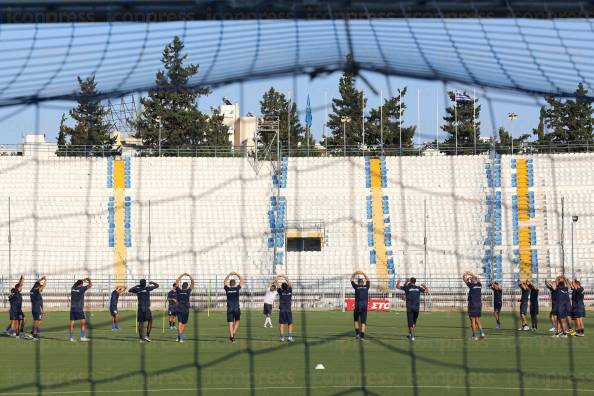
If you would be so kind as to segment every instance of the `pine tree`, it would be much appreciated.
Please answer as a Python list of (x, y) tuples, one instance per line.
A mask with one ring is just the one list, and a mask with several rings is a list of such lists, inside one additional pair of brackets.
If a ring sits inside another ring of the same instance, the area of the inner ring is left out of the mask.
[(223, 148), (231, 148), (231, 142), (229, 138), (229, 127), (223, 124), (224, 117), (219, 111), (218, 109), (214, 109), (207, 122), (207, 127), (205, 133), (203, 137), (203, 141), (208, 143), (208, 145), (212, 147)]
[[(62, 121), (60, 127), (60, 133), (63, 139), (65, 149), (69, 151), (68, 146), (87, 146), (84, 149), (76, 148), (76, 152), (86, 155), (91, 155), (96, 154), (101, 155), (105, 149), (111, 149), (114, 140), (110, 137), (110, 125), (106, 119), (108, 114), (108, 109), (102, 105), (98, 97), (98, 93), (94, 75), (84, 79), (77, 77), (79, 85), (79, 97), (77, 106), (69, 111), (69, 115), (75, 122), (75, 127), (70, 127), (65, 124), (65, 116), (62, 117)], [(67, 139), (69, 143), (65, 143)]]
[[(270, 117), (272, 116), (279, 117), (279, 130), (281, 146), (283, 150), (289, 147), (289, 139), (291, 149), (296, 149), (304, 142), (305, 136), (305, 130), (299, 120), (296, 102), (290, 102), (283, 93), (276, 91), (272, 86), (263, 96), (260, 102), (260, 112), (263, 117)], [(275, 137), (271, 134), (264, 134), (259, 137), (261, 143), (265, 146), (269, 144)]]
[[(477, 99), (461, 102), (455, 100), (455, 92), (449, 90), (448, 95), (453, 104), (446, 109), (447, 115), (443, 118), (446, 123), (440, 127), (442, 130), (451, 135), (442, 143), (442, 147), (447, 148), (452, 153), (454, 153), (457, 145), (458, 151), (468, 152), (474, 148), (476, 143), (477, 149), (485, 145), (480, 145), (480, 123), (479, 119), (481, 108), (478, 104), (479, 100)], [(465, 91), (464, 95), (468, 96)]]
[[(327, 136), (325, 144), (328, 148), (332, 148), (338, 151), (342, 151), (344, 144), (352, 149), (354, 146), (359, 147), (363, 144), (362, 125), (362, 112), (366, 102), (363, 98), (363, 91), (357, 90), (355, 86), (355, 75), (350, 71), (344, 72), (339, 82), (339, 88), (340, 98), (334, 98), (332, 101), (332, 112), (329, 116), (327, 125), (330, 131), (330, 136)], [(347, 63), (352, 63), (352, 58), (349, 54), (347, 58)], [(343, 122), (343, 119), (347, 119), (351, 121)]]
[(66, 115), (62, 113), (57, 140), (57, 144), (58, 148), (57, 147), (56, 155), (61, 156), (65, 155), (65, 154), (67, 150), (66, 144), (67, 146), (66, 135), (67, 131), (66, 120)]
[(570, 142), (580, 145), (592, 145), (594, 117), (593, 116), (593, 109), (591, 101), (587, 96), (588, 92), (582, 83), (579, 84), (575, 92), (575, 100), (568, 100), (565, 105), (567, 113), (566, 119), (567, 121), (567, 129), (570, 133)]
[(539, 123), (537, 127), (533, 129), (533, 133), (537, 138), (537, 143), (540, 144), (545, 142), (545, 125), (546, 111), (544, 106), (541, 106), (539, 116)]
[(498, 128), (499, 142), (499, 147), (497, 151), (501, 153), (509, 154), (512, 146), (514, 148), (514, 152), (517, 152), (526, 142), (530, 138), (530, 134), (523, 134), (516, 138), (512, 139), (512, 135), (503, 127)]
[(400, 125), (403, 121), (401, 117), (407, 107), (403, 100), (407, 91), (406, 87), (399, 91), (399, 95), (388, 99), (384, 99), (383, 106), (371, 109), (366, 121), (366, 143), (370, 146), (381, 145), (382, 139), (382, 132), (381, 125), (383, 122), (383, 140), (385, 148), (399, 149), (400, 145), (400, 137), (402, 137), (402, 149), (409, 149), (413, 147), (413, 138), (417, 127), (411, 126), (405, 127)]
[(183, 53), (184, 45), (178, 36), (175, 36), (172, 42), (167, 45), (163, 51), (161, 60), (164, 69), (156, 73), (155, 88), (150, 90), (147, 97), (141, 99), (143, 111), (137, 120), (131, 121), (137, 131), (136, 136), (141, 138), (144, 144), (155, 149), (159, 146), (159, 134), (161, 138), (161, 148), (184, 149), (212, 144), (204, 139), (208, 118), (197, 109), (196, 99), (211, 92), (208, 88), (189, 88), (189, 80), (198, 73), (198, 65), (193, 64), (183, 65), (188, 55)]

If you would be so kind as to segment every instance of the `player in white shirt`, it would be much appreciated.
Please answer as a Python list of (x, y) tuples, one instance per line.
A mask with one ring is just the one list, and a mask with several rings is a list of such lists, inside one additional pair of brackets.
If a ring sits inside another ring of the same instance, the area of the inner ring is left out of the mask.
[(272, 328), (273, 326), (271, 320), (272, 307), (274, 302), (277, 295), (277, 288), (275, 282), (272, 282), (266, 291), (264, 298), (264, 305), (263, 314), (266, 316), (264, 326), (265, 328), (269, 327)]

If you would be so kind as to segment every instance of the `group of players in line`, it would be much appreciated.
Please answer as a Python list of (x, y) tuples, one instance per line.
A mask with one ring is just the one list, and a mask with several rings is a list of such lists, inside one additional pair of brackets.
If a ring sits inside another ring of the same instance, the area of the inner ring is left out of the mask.
[[(553, 332), (555, 337), (584, 336), (584, 319), (585, 315), (584, 290), (578, 279), (571, 280), (559, 275), (553, 282), (544, 281), (551, 294), (551, 303), (550, 319), (553, 326), (549, 331)], [(46, 286), (46, 278), (42, 277), (35, 282), (30, 292), (33, 321), (30, 337), (24, 332), (25, 316), (22, 310), (22, 292), (24, 281), (22, 276), (9, 295), (10, 309), (10, 323), (4, 333), (17, 337), (39, 340), (39, 330), (43, 315), (43, 300), (42, 293)], [(127, 292), (137, 295), (137, 329), (140, 342), (151, 342), (150, 336), (153, 325), (150, 293), (160, 286), (156, 283), (141, 279), (139, 284), (129, 289), (117, 286), (111, 293), (109, 309), (112, 317), (112, 330), (120, 330), (118, 307), (119, 296)], [(286, 275), (277, 275), (269, 285), (264, 297), (265, 328), (272, 327), (271, 317), (273, 304), (278, 294), (279, 300), (279, 326), (281, 343), (285, 341), (285, 326), (287, 326), (287, 341), (293, 342), (292, 284)], [(190, 274), (184, 273), (178, 277), (167, 294), (169, 330), (177, 330), (177, 341), (183, 343), (190, 310), (190, 297), (196, 283)], [(355, 337), (364, 342), (367, 327), (368, 295), (370, 284), (368, 276), (360, 270), (351, 275), (351, 285), (355, 292), (354, 321)], [(245, 279), (236, 272), (231, 272), (223, 279), (227, 302), (227, 317), (229, 340), (234, 343), (241, 319), (240, 292)], [(469, 289), (467, 310), (471, 325), (473, 341), (486, 336), (480, 320), (482, 312), (482, 285), (480, 279), (469, 270), (461, 277)], [(70, 305), (69, 341), (74, 342), (75, 322), (80, 321), (80, 341), (90, 341), (86, 336), (86, 319), (84, 309), (85, 292), (92, 287), (92, 279), (86, 278), (75, 282), (71, 289)], [(537, 331), (539, 309), (538, 302), (539, 288), (531, 280), (522, 280), (518, 283), (521, 290), (520, 307), (521, 331)], [(409, 339), (414, 342), (417, 319), (419, 315), (421, 294), (427, 294), (430, 290), (423, 284), (417, 285), (414, 276), (403, 284), (398, 280), (395, 287), (405, 293)], [(503, 303), (503, 290), (500, 284), (493, 282), (489, 286), (493, 293), (493, 305), (497, 328), (501, 328), (500, 314)], [(527, 317), (529, 304), (531, 323), (529, 328)], [(186, 277), (191, 282), (181, 281)], [(570, 320), (575, 320), (573, 329)]]

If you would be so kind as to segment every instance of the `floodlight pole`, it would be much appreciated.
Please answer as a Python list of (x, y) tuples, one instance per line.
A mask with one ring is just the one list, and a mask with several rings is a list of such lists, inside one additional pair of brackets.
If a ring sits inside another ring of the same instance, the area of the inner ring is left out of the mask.
[(12, 246), (11, 225), (11, 198), (9, 195), (8, 200), (8, 280), (10, 285), (11, 280), (12, 270)]
[(573, 214), (572, 219), (571, 240), (571, 244), (572, 264), (572, 277), (575, 278), (575, 262), (574, 245), (575, 227), (578, 220), (578, 216)]
[(343, 116), (342, 115), (341, 120), (343, 124), (343, 156), (347, 157), (346, 156), (346, 123), (351, 121), (351, 118), (348, 116)]

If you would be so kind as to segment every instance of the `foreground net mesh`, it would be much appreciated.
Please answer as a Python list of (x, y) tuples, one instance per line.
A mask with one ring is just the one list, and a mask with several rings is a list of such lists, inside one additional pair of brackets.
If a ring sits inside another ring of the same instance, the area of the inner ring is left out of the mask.
[[(225, 310), (220, 279), (200, 279), (203, 263), (197, 259), (217, 246), (199, 250), (193, 245), (185, 251), (171, 253), (183, 257), (182, 266), (198, 278), (188, 330), (188, 342), (182, 352), (169, 347), (172, 336), (158, 334), (164, 312), (160, 303), (154, 303), (156, 332), (161, 344), (138, 344), (132, 331), (122, 337), (103, 332), (110, 325), (106, 315), (101, 321), (90, 318), (89, 336), (94, 340), (80, 349), (65, 368), (74, 378), (45, 375), (57, 361), (51, 360), (68, 350), (65, 326), (52, 322), (42, 326), (43, 342), (28, 345), (0, 339), (9, 356), (24, 357), (22, 373), (9, 365), (0, 365), (0, 374), (12, 381), (0, 382), (0, 394), (58, 394), (68, 392), (88, 394), (178, 392), (201, 395), (216, 390), (256, 395), (281, 390), (288, 394), (425, 394), (437, 392), (471, 395), (492, 391), (523, 395), (562, 390), (576, 395), (593, 390), (591, 344), (546, 338), (548, 293), (541, 284), (541, 333), (530, 342), (516, 330), (520, 324), (518, 316), (508, 316), (504, 334), (494, 337), (492, 349), (471, 343), (466, 313), (465, 289), (457, 278), (467, 267), (457, 262), (456, 273), (436, 286), (411, 270), (412, 261), (405, 262), (400, 277), (416, 275), (433, 289), (421, 306), (428, 311), (449, 310), (441, 322), (433, 321), (424, 339), (422, 325), (418, 345), (403, 341), (406, 331), (403, 315), (393, 316), (376, 329), (371, 321), (367, 344), (354, 343), (350, 318), (339, 327), (308, 314), (319, 308), (338, 310), (353, 291), (343, 277), (310, 277), (299, 262), (295, 286), (295, 318), (297, 345), (289, 348), (260, 337), (255, 329), (262, 325), (258, 311), (268, 277), (251, 277), (243, 295), (244, 311), (255, 310), (245, 316), (239, 350), (227, 350), (224, 318), (209, 319)], [(385, 74), (466, 84), (486, 89), (509, 89), (528, 94), (570, 95), (580, 81), (592, 92), (594, 65), (591, 61), (594, 38), (594, 23), (579, 8), (575, 19), (514, 19), (514, 7), (507, 6), (509, 19), (445, 18), (436, 1), (432, 19), (409, 18), (404, 7), (399, 19), (360, 18), (349, 21), (339, 17), (319, 20), (272, 20), (256, 18), (248, 21), (217, 20), (158, 23), (92, 23), (3, 25), (0, 30), (0, 45), (5, 55), (0, 61), (0, 106), (25, 105), (75, 97), (76, 76), (95, 74), (106, 97), (151, 89), (163, 46), (176, 34), (183, 38), (190, 61), (202, 68), (194, 84), (210, 86), (289, 74), (317, 75), (351, 67)], [(34, 268), (34, 273), (54, 275), (46, 297), (47, 308), (64, 309), (68, 307), (67, 294), (73, 279), (57, 278), (61, 268), (43, 268), (44, 259), (65, 260), (64, 251), (68, 249), (79, 273), (111, 268), (112, 262), (97, 255), (96, 240), (89, 236), (78, 246), (67, 245), (50, 250), (44, 245), (59, 226), (45, 227), (48, 220), (72, 221), (81, 233), (107, 228), (108, 210), (97, 205), (97, 197), (105, 198), (105, 192), (91, 193), (96, 174), (94, 168), (88, 168), (82, 210), (64, 215), (75, 206), (62, 195), (43, 207), (56, 210), (46, 217), (40, 215), (43, 199), (41, 180), (35, 178), (53, 162), (24, 158), (22, 162), (4, 168), (2, 174), (30, 166), (31, 172), (20, 180), (34, 180), (34, 186), (4, 193), (28, 208), (12, 213), (3, 202), (0, 214), (3, 258), (1, 284), (4, 304), (18, 268), (8, 270), (4, 263), (19, 255)], [(99, 278), (88, 299), (87, 309), (104, 310), (113, 284), (111, 279)], [(178, 205), (171, 213), (197, 213), (206, 197), (194, 193), (193, 187), (181, 197), (166, 198)], [(327, 355), (338, 355), (350, 370), (330, 372), (330, 381), (314, 372), (315, 365)], [(469, 205), (454, 189), (427, 193), (434, 198), (448, 195), (455, 203), (441, 208), (462, 217)], [(275, 384), (263, 386), (261, 378), (281, 371), (287, 361), (297, 362), (296, 378), (282, 378)], [(130, 296), (121, 299), (122, 323), (128, 330), (135, 326), (135, 299)], [(390, 300), (396, 309), (403, 309), (402, 294), (394, 295), (376, 286), (387, 279), (372, 279), (372, 297)], [(34, 233), (29, 246), (13, 253), (11, 245), (20, 239), (6, 230), (19, 226)], [(517, 291), (512, 274), (505, 274), (506, 308), (517, 310)], [(144, 252), (136, 258), (138, 268), (129, 279), (130, 287), (138, 277), (149, 275), (151, 258)], [(404, 245), (424, 261), (423, 254), (438, 255), (440, 251), (411, 238)], [(162, 382), (162, 376), (191, 369), (192, 385), (176, 387), (175, 380)], [(122, 349), (131, 354), (133, 365), (115, 373), (105, 368), (122, 356)], [(159, 301), (176, 273), (152, 275), (162, 286), (152, 301)], [(373, 376), (381, 369), (407, 374), (396, 381), (382, 383)], [(242, 200), (249, 200), (252, 193), (245, 178), (233, 173)], [(457, 222), (446, 225), (457, 243), (467, 237)], [(419, 191), (401, 186), (398, 194), (390, 198), (402, 202)], [(555, 201), (564, 185), (559, 179), (548, 186)], [(503, 357), (496, 368), (484, 363), (501, 349)], [(490, 293), (484, 288), (484, 314), (490, 313)], [(241, 237), (248, 233), (250, 221), (239, 220)], [(390, 367), (379, 367), (372, 361), (388, 357)], [(134, 185), (137, 196), (155, 185)], [(358, 222), (347, 216), (345, 229), (355, 229)], [(466, 257), (456, 250), (456, 259), (481, 261), (482, 257)], [(308, 171), (292, 173), (292, 177), (308, 180)], [(594, 280), (585, 277), (589, 298)], [(348, 65), (343, 62), (350, 52), (356, 62)], [(191, 234), (202, 225), (193, 217)], [(226, 374), (214, 375), (207, 370), (220, 368)], [(245, 374), (240, 384), (228, 378)], [(443, 228), (443, 224), (429, 224), (429, 237), (433, 228)], [(356, 196), (357, 185), (344, 196)], [(347, 246), (344, 251), (356, 253), (356, 246)], [(25, 292), (35, 279), (27, 277)], [(272, 267), (269, 254), (261, 260)], [(472, 221), (483, 222), (483, 211)], [(113, 354), (108, 360), (101, 354), (106, 350)], [(208, 349), (213, 345), (222, 346), (218, 352)], [(453, 161), (447, 174), (456, 173)], [(168, 358), (184, 356), (183, 362)], [(150, 172), (151, 165), (138, 172)], [(214, 193), (222, 183), (207, 192)]]

